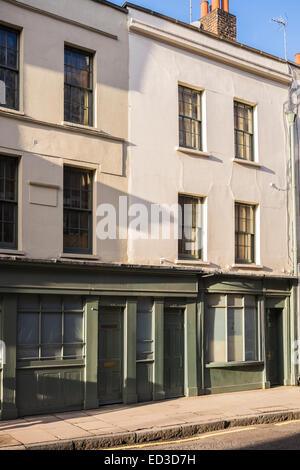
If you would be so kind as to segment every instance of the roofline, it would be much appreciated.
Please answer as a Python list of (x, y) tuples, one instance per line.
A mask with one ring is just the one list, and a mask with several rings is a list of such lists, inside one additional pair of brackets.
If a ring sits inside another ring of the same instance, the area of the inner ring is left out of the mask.
[(298, 64), (295, 62), (288, 60), (287, 63), (292, 66), (299, 68), (300, 68), (300, 64)]
[(127, 2), (123, 4), (122, 8), (132, 8), (151, 15), (178, 25), (197, 32), (209, 36), (213, 38), (230, 44), (237, 47), (247, 50), (251, 52), (277, 61), (281, 63), (288, 63), (288, 61), (279, 57), (260, 50), (244, 44), (237, 41), (234, 41), (229, 39), (223, 38), (213, 33), (203, 30), (201, 30), (195, 26), (192, 25), (168, 16), (135, 4)]
[(96, 3), (105, 5), (106, 6), (110, 7), (126, 14), (128, 14), (128, 11), (124, 5), (123, 6), (119, 6), (107, 0), (90, 0)]

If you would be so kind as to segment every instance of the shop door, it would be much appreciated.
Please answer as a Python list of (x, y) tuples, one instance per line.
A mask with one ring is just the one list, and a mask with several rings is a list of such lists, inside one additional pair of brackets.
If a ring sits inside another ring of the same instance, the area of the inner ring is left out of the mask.
[(164, 320), (164, 386), (166, 398), (184, 396), (184, 315), (182, 310), (175, 311), (165, 311)]
[(104, 404), (119, 403), (123, 401), (123, 315), (121, 309), (104, 309), (99, 311), (99, 338), (98, 379), (99, 403)]
[(283, 321), (282, 309), (267, 309), (267, 340), (266, 349), (268, 378), (270, 382), (271, 386), (275, 386), (282, 385), (284, 380), (283, 365), (283, 334), (282, 319)]

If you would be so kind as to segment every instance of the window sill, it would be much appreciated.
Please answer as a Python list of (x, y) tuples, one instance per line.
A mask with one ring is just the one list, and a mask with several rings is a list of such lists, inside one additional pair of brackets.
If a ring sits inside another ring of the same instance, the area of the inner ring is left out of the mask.
[(25, 361), (27, 360), (17, 362), (17, 369), (41, 369), (67, 367), (76, 367), (76, 366), (80, 367), (85, 365), (85, 360), (83, 359), (73, 359), (67, 360), (69, 359), (65, 359), (63, 360), (43, 360)]
[(188, 154), (200, 157), (210, 158), (210, 153), (198, 150), (191, 149), (182, 147), (176, 147), (176, 151), (182, 153)]
[(184, 265), (201, 266), (210, 266), (210, 263), (208, 262), (203, 261), (199, 260), (193, 260), (185, 259), (187, 260), (181, 259), (177, 259), (176, 261), (175, 259), (175, 264), (180, 265)]
[(100, 260), (100, 259), (97, 255), (85, 254), (67, 253), (62, 253), (60, 256), (61, 259), (78, 259), (85, 260), (83, 259), (90, 260)]
[(261, 164), (257, 162), (251, 161), (235, 158), (232, 160), (234, 164), (235, 163), (239, 164), (253, 167), (257, 168), (261, 168), (262, 166)]
[(96, 127), (88, 125), (74, 123), (66, 121), (63, 121), (62, 124), (63, 126), (68, 127), (77, 128), (87, 130), (98, 131), (100, 132)]
[(1, 106), (0, 107), (0, 111), (5, 113), (18, 115), (19, 116), (25, 116), (25, 113), (21, 111), (10, 108), (5, 107)]
[(240, 367), (259, 366), (264, 365), (264, 362), (262, 361), (245, 361), (240, 362), (236, 362), (220, 363), (210, 363), (205, 365), (205, 367), (209, 369), (220, 368), (225, 368)]
[(1, 249), (0, 247), (0, 257), (1, 255), (12, 256), (25, 256), (25, 253), (22, 251), (11, 249)]
[(238, 269), (251, 270), (262, 270), (265, 268), (261, 265), (253, 264), (234, 264), (233, 263), (232, 268)]

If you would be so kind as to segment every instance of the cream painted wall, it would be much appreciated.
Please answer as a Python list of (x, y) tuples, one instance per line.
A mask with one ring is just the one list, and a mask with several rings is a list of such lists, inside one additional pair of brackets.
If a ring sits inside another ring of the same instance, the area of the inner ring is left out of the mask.
[[(292, 247), (289, 213), (291, 209), (288, 175), (288, 144), (286, 132), (286, 122), (283, 110), (288, 98), (289, 74), (286, 64), (175, 24), (129, 7), (129, 22), (131, 29), (129, 40), (130, 83), (129, 110), (130, 169), (129, 190), (133, 202), (177, 204), (178, 192), (205, 196), (207, 205), (207, 260), (210, 268), (226, 270), (240, 270), (234, 267), (234, 201), (240, 201), (259, 204), (258, 239), (260, 255), (257, 260), (265, 272), (281, 274), (293, 270), (289, 254)], [(206, 117), (205, 134), (210, 158), (190, 155), (176, 151), (179, 144), (178, 125), (178, 81), (204, 90), (203, 104)], [(234, 163), (234, 134), (233, 103), (235, 97), (256, 104), (257, 122), (256, 132), (259, 168)], [(166, 264), (173, 264), (178, 257), (177, 241), (152, 240), (135, 240), (129, 239), (129, 263), (159, 264), (162, 258), (167, 259)], [(260, 76), (174, 46), (175, 42), (181, 43), (183, 47), (198, 48), (206, 54), (216, 54), (239, 62), (244, 68), (249, 67), (263, 75), (281, 76), (281, 82)], [(142, 29), (142, 34), (138, 33), (137, 28)], [(272, 182), (278, 189), (271, 187)], [(164, 38), (158, 41), (153, 38)]]
[[(94, 212), (99, 202), (114, 202), (119, 196), (127, 193), (128, 187), (126, 160), (126, 145), (128, 125), (128, 48), (127, 15), (116, 9), (87, 0), (66, 0), (62, 1), (26, 0), (10, 3), (0, 0), (0, 15), (1, 21), (21, 29), (21, 82), (20, 86), (21, 104), (19, 114), (10, 113), (4, 109), (0, 109), (0, 153), (20, 156), (19, 209), (19, 250), (23, 250), (26, 256), (36, 258), (58, 258), (63, 252), (63, 164), (77, 165), (95, 170), (94, 193)], [(94, 129), (71, 129), (63, 123), (64, 79), (64, 43), (94, 51), (95, 91)], [(103, 261), (127, 261), (127, 241), (97, 241), (95, 233), (97, 219), (94, 214), (94, 234), (93, 253)], [(22, 3), (117, 36), (117, 40), (76, 25), (68, 23), (26, 8), (21, 8)], [(47, 189), (47, 185), (58, 185), (56, 197)], [(47, 198), (57, 201), (56, 205), (47, 205)], [(30, 182), (39, 183), (46, 185), (33, 188)]]

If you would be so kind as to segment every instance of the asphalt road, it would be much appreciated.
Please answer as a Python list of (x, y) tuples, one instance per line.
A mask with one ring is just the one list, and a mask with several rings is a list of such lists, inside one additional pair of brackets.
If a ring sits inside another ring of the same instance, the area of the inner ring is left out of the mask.
[(227, 430), (200, 435), (196, 437), (166, 442), (151, 444), (146, 444), (124, 447), (123, 450), (143, 450), (148, 451), (153, 450), (157, 451), (164, 450), (174, 451), (183, 450), (273, 450), (300, 450), (300, 421), (296, 421), (267, 425), (261, 425), (244, 428), (231, 428)]

